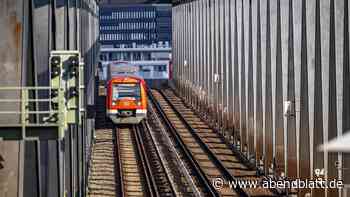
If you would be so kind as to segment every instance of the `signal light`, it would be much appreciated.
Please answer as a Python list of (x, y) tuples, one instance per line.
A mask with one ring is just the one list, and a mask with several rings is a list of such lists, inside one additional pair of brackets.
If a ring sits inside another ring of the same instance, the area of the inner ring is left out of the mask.
[(58, 65), (62, 62), (61, 61), (60, 57), (56, 56), (55, 56), (51, 58), (51, 65), (55, 67), (60, 66)]
[(71, 76), (76, 76), (78, 70), (79, 64), (79, 58), (76, 56), (71, 56), (68, 61), (69, 61), (70, 67), (69, 69)]
[(69, 96), (70, 98), (78, 95), (78, 91), (76, 87), (70, 87), (69, 90)]
[(55, 56), (51, 58), (51, 76), (52, 78), (57, 76), (60, 75), (61, 71), (60, 66), (61, 61), (60, 57)]
[(79, 66), (79, 58), (76, 56), (71, 56), (69, 59), (69, 61), (70, 65), (75, 66)]

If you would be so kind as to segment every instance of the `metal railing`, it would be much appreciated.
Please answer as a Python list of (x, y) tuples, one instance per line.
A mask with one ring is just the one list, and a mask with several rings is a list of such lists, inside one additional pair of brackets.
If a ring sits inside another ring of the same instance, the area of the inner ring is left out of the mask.
[[(26, 132), (28, 128), (36, 128), (41, 127), (44, 131), (44, 127), (58, 127), (54, 130), (59, 130), (59, 127), (63, 126), (63, 123), (61, 122), (59, 117), (65, 116), (63, 108), (58, 100), (58, 108), (53, 110), (52, 106), (53, 100), (50, 95), (51, 95), (53, 88), (49, 87), (0, 87), (0, 117), (2, 117), (2, 120), (9, 120), (5, 122), (0, 122), (0, 138), (10, 135), (9, 132), (15, 132), (15, 130), (21, 129), (21, 134), (20, 139), (26, 139), (27, 137)], [(9, 116), (7, 118), (3, 116)], [(51, 132), (48, 129), (47, 132)]]

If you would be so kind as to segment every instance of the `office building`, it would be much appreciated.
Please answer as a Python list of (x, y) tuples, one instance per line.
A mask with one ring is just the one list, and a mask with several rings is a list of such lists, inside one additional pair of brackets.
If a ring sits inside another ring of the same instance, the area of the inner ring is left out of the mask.
[(132, 48), (141, 46), (144, 47), (162, 43), (169, 46), (171, 45), (171, 4), (150, 4), (128, 5), (124, 5), (102, 4), (100, 10), (100, 42), (103, 48)]

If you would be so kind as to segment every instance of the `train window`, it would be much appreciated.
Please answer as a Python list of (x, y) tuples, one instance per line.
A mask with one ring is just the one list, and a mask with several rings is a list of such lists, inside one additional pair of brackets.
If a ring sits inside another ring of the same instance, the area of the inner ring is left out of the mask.
[(115, 84), (113, 87), (113, 99), (131, 98), (135, 98), (136, 100), (140, 100), (141, 98), (141, 91), (140, 84), (134, 83), (127, 83), (123, 84)]

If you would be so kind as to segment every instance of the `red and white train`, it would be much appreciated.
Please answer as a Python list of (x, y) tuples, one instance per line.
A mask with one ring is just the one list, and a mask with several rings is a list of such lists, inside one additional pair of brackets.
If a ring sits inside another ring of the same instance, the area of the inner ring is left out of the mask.
[(130, 64), (126, 62), (113, 62), (108, 65), (107, 80), (106, 112), (108, 117), (116, 124), (137, 124), (146, 118), (147, 112), (147, 100), (146, 83), (144, 79), (137, 75), (138, 67)]

